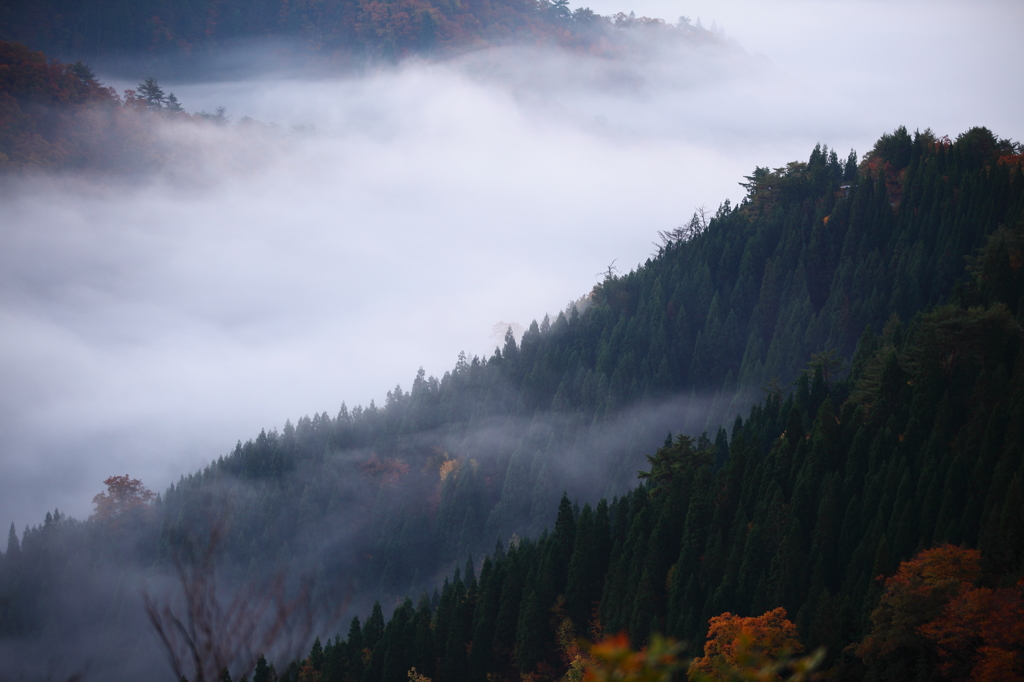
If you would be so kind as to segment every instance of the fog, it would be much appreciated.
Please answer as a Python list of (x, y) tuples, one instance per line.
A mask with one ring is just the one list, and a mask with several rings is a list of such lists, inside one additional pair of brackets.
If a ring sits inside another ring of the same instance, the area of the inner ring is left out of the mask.
[[(543, 48), (511, 47), (332, 76), (282, 73), (255, 48), (244, 58), (253, 66), (249, 78), (211, 83), (160, 83), (192, 112), (224, 106), (236, 122), (248, 116), (276, 127), (169, 126), (163, 133), (169, 145), (190, 151), (151, 178), (95, 181), (65, 177), (8, 183), (0, 196), (0, 463), (0, 523), (35, 524), (54, 506), (82, 519), (106, 476), (128, 473), (157, 490), (260, 432), (306, 414), (382, 399), (398, 382), (408, 389), (418, 367), (439, 376), (454, 365), (458, 353), (491, 354), (496, 323), (526, 325), (586, 294), (611, 262), (623, 273), (650, 257), (658, 232), (684, 223), (696, 207), (743, 198), (738, 182), (754, 168), (806, 158), (816, 142), (864, 154), (879, 135), (902, 124), (954, 136), (974, 125), (987, 125), (1000, 137), (1024, 138), (1016, 64), (1024, 63), (1021, 5), (1007, 2), (639, 2), (628, 8), (603, 0), (590, 6), (603, 14), (623, 10), (675, 21), (682, 14), (725, 29), (722, 44), (702, 46), (653, 41), (641, 34), (617, 57), (569, 54)], [(120, 89), (134, 85), (98, 76)]]

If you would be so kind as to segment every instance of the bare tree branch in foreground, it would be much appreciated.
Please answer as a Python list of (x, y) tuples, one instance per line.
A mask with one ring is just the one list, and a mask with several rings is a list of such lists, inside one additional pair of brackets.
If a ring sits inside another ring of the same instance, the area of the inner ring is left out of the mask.
[(206, 546), (193, 561), (186, 562), (176, 553), (174, 562), (183, 600), (177, 610), (169, 599), (162, 603), (144, 590), (143, 597), (147, 614), (165, 649), (176, 678), (196, 682), (214, 682), (226, 668), (237, 677), (252, 672), (258, 656), (272, 652), (293, 655), (307, 645), (314, 626), (314, 609), (310, 599), (310, 582), (303, 580), (290, 597), (283, 570), (267, 584), (250, 584), (239, 587), (228, 600), (223, 583), (218, 582), (215, 569), (215, 552), (224, 535), (223, 523), (215, 523)]

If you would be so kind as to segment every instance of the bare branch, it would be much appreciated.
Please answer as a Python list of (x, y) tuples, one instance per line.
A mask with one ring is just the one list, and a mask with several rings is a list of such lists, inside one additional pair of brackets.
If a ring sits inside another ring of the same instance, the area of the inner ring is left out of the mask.
[[(209, 539), (198, 556), (187, 562), (179, 553), (175, 553), (174, 562), (180, 593), (177, 610), (169, 599), (160, 602), (147, 591), (143, 593), (146, 612), (165, 650), (175, 676), (195, 682), (214, 682), (226, 668), (237, 676), (251, 674), (259, 656), (273, 652), (294, 656), (307, 645), (314, 627), (317, 609), (310, 599), (310, 580), (302, 580), (290, 589), (284, 571), (277, 573), (269, 583), (258, 584), (253, 582), (240, 586), (226, 599), (229, 589), (216, 577), (216, 551), (224, 535), (223, 520), (213, 524)], [(336, 610), (325, 619), (329, 624), (339, 618), (348, 602), (340, 599)]]
[(663, 247), (667, 246), (674, 243), (686, 242), (702, 234), (707, 230), (708, 224), (708, 211), (707, 206), (703, 205), (696, 208), (691, 218), (686, 224), (667, 231), (658, 231), (659, 237), (661, 238)]
[(602, 276), (606, 279), (613, 279), (618, 272), (618, 270), (614, 265), (617, 259), (613, 259), (613, 260), (607, 267), (604, 271), (598, 273), (594, 276)]

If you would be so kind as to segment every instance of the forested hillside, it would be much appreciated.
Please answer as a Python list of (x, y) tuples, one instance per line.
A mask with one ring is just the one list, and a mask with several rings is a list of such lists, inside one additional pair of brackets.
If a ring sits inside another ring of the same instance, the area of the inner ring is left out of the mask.
[[(431, 589), (469, 554), (478, 565), (450, 578), (432, 602), (402, 604), (387, 626), (381, 610), (309, 659), (324, 679), (403, 680), (410, 667), (444, 682), (534, 673), (547, 680), (566, 671), (558, 625), (568, 621), (577, 633), (627, 631), (637, 646), (659, 631), (700, 645), (710, 617), (728, 611), (750, 616), (784, 606), (808, 646), (827, 645), (831, 663), (893, 673), (935, 663), (920, 645), (894, 646), (875, 659), (840, 652), (866, 635), (886, 576), (917, 552), (946, 542), (981, 548), (986, 584), (999, 585), (1020, 570), (1021, 322), (1024, 177), (1019, 146), (977, 127), (952, 140), (901, 129), (882, 137), (861, 163), (816, 146), (808, 160), (777, 169), (755, 168), (739, 206), (723, 205), (706, 221), (699, 215), (670, 235), (646, 264), (622, 277), (612, 272), (582, 301), (505, 342), (490, 358), (463, 358), (440, 379), (419, 374), (408, 390), (391, 390), (385, 404), (318, 414), (255, 437), (120, 520), (68, 521), (58, 513), (19, 538), (13, 531), (0, 568), (0, 629), (6, 636), (44, 632), (61, 593), (86, 593), (93, 578), (74, 567), (116, 561), (150, 570), (187, 560), (201, 539), (215, 537), (225, 574), (242, 581), (266, 580), (282, 567), (309, 577), (310, 591), (324, 601), (346, 593), (357, 610), (379, 595), (387, 603)], [(110, 613), (132, 602), (121, 591)], [(648, 471), (644, 484), (634, 488), (638, 469)]]
[[(852, 156), (843, 164), (829, 151), (816, 148), (808, 161), (775, 171), (756, 170), (750, 181), (750, 194), (740, 207), (722, 206), (705, 228), (696, 218), (641, 269), (621, 277), (612, 275), (593, 289), (582, 315), (578, 307), (529, 327), (518, 345), (510, 334), (490, 358), (463, 359), (440, 379), (417, 375), (408, 393), (396, 386), (384, 405), (315, 415), (246, 443), (202, 473), (184, 479), (163, 498), (173, 519), (193, 508), (198, 491), (221, 480), (236, 494), (232, 515), (238, 527), (230, 548), (241, 563), (278, 556), (287, 547), (337, 543), (343, 553), (362, 546), (359, 574), (386, 593), (418, 589), (440, 567), (516, 534), (536, 536), (550, 521), (560, 493), (585, 500), (628, 490), (646, 455), (663, 440), (665, 431), (711, 435), (720, 465), (728, 448), (727, 426), (766, 389), (779, 394), (817, 357), (829, 378), (846, 375), (854, 349), (866, 328), (882, 331), (947, 298), (971, 255), (1000, 225), (1020, 220), (1024, 186), (1012, 148), (981, 128), (966, 133), (953, 145), (921, 133), (913, 139), (902, 129), (882, 139), (859, 171)], [(347, 509), (363, 508), (372, 522), (351, 524)], [(374, 486), (347, 484), (355, 473)]]
[[(277, 59), (287, 55), (334, 64), (356, 63), (365, 59), (394, 59), (410, 55), (452, 51), (525, 40), (577, 48), (606, 50), (610, 28), (641, 24), (667, 28), (663, 21), (620, 15), (605, 18), (584, 7), (571, 9), (567, 0), (489, 0), (466, 2), (411, 0), (384, 2), (377, 0), (330, 0), (314, 2), (215, 0), (188, 3), (180, 0), (148, 0), (126, 4), (92, 0), (88, 2), (11, 0), (0, 7), (0, 39), (21, 42), (64, 58), (83, 59), (115, 66), (125, 57), (155, 59), (172, 56), (182, 65), (196, 64), (215, 54), (218, 49), (252, 40), (277, 39)], [(678, 35), (697, 42), (716, 40), (712, 33), (683, 22), (674, 29)]]
[(150, 77), (120, 95), (113, 88), (102, 85), (90, 67), (79, 60), (68, 65), (18, 43), (0, 41), (0, 174), (19, 174), (73, 172), (126, 177), (143, 177), (174, 168), (173, 159), (186, 160), (195, 150), (181, 139), (169, 140), (163, 134), (167, 125), (210, 125), (227, 123), (223, 111), (188, 114), (172, 92), (164, 92), (156, 80)]
[(552, 532), (502, 546), (483, 559), (478, 580), (472, 558), (430, 599), (400, 603), (386, 625), (378, 603), (364, 625), (354, 619), (346, 637), (316, 645), (303, 664), (293, 663), (281, 679), (298, 679), (304, 669), (327, 681), (401, 682), (410, 668), (435, 680), (513, 679), (519, 674), (547, 680), (562, 676), (578, 654), (572, 635), (596, 636), (624, 631), (639, 648), (656, 632), (690, 642), (692, 655), (700, 655), (711, 618), (723, 614), (758, 615), (781, 607), (794, 618), (800, 641), (809, 648), (825, 647), (827, 667), (840, 679), (1015, 679), (1024, 673), (1020, 624), (1024, 609), (1024, 360), (1020, 322), (1024, 306), (1024, 222), (999, 228), (970, 262), (971, 279), (953, 293), (950, 302), (914, 316), (905, 326), (894, 313), (879, 335), (865, 331), (846, 379), (829, 382), (824, 360), (803, 375), (787, 399), (773, 394), (733, 424), (726, 454), (709, 441), (670, 435), (639, 474), (644, 483), (620, 497), (579, 508), (563, 496)]

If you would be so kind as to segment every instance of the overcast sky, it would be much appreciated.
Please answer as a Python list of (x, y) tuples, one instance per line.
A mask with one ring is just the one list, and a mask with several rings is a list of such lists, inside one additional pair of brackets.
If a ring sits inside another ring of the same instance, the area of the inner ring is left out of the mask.
[(366, 76), (297, 80), (265, 77), (231, 84), (164, 84), (190, 111), (226, 106), (229, 114), (280, 124), (265, 144), (236, 132), (168, 130), (170, 138), (208, 150), (201, 168), (175, 181), (99, 187), (67, 180), (24, 185), (0, 199), (0, 523), (35, 524), (54, 506), (84, 518), (107, 475), (129, 473), (156, 490), (286, 419), (382, 399), (397, 382), (407, 389), (418, 367), (438, 376), (453, 366), (458, 353), (489, 354), (500, 340), (491, 335), (497, 322), (527, 325), (586, 293), (610, 263), (627, 272), (653, 253), (658, 232), (685, 223), (695, 207), (743, 197), (738, 182), (757, 165), (777, 166), (808, 156), (815, 142), (864, 154), (879, 135), (901, 124), (954, 136), (973, 125), (986, 125), (1002, 137), (1024, 138), (1019, 66), (1024, 60), (1021, 2), (700, 2), (600, 0), (589, 5), (599, 13), (628, 12), (676, 21), (681, 14), (724, 28), (728, 44), (708, 49), (642, 44), (621, 60), (572, 56), (523, 48), (473, 54), (439, 64), (413, 61)]

